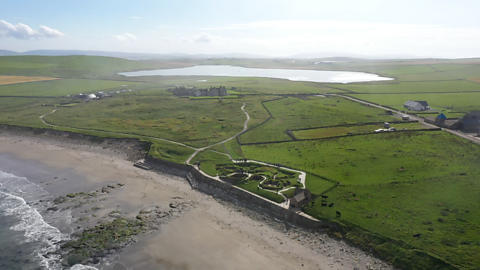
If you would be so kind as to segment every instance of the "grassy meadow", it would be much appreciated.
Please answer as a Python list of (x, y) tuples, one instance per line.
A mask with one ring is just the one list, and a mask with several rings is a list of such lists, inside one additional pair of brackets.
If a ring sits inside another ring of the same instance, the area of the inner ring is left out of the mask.
[(196, 155), (190, 162), (192, 164), (199, 164), (201, 168), (201, 170), (210, 175), (211, 176), (217, 176), (218, 171), (217, 169), (217, 165), (219, 164), (232, 163), (227, 155), (221, 154), (208, 150), (204, 150)]
[(72, 56), (4, 56), (0, 57), (0, 75), (6, 75), (29, 76), (40, 76), (62, 78), (111, 78), (115, 77), (120, 78), (122, 77), (116, 73), (123, 71), (131, 71), (147, 69), (154, 69), (178, 67), (184, 67), (189, 65), (177, 62), (146, 61), (135, 61), (111, 57), (85, 56), (74, 55)]
[(389, 121), (395, 120), (392, 116), (385, 115), (384, 111), (374, 107), (362, 106), (361, 104), (339, 97), (308, 97), (308, 99), (291, 97), (287, 98), (263, 103), (272, 114), (273, 118), (264, 124), (241, 135), (240, 139), (242, 143), (249, 143), (275, 141), (288, 141), (293, 139), (284, 132), (289, 130), (316, 127), (345, 124), (349, 124), (366, 122)]
[(135, 86), (140, 84), (136, 82), (115, 81), (105, 80), (66, 79), (56, 80), (36, 82), (32, 82), (10, 85), (0, 85), (0, 96), (39, 96), (64, 97), (68, 95), (73, 95), (95, 93), (102, 91), (108, 92), (120, 90), (128, 88), (135, 88)]
[(241, 146), (246, 158), (254, 158), (263, 162), (277, 163), (309, 172), (331, 179), (346, 185), (372, 185), (396, 182), (409, 182), (438, 177), (446, 177), (462, 173), (469, 172), (478, 161), (478, 148), (475, 144), (442, 131), (433, 131), (425, 132), (408, 131), (404, 132), (391, 132), (315, 141), (303, 141), (273, 144), (247, 145)]
[(383, 105), (389, 106), (399, 110), (404, 110), (403, 105), (406, 101), (410, 100), (427, 101), (430, 107), (439, 109), (440, 110), (447, 109), (465, 113), (471, 111), (480, 110), (480, 105), (478, 101), (480, 98), (480, 92), (473, 92), (471, 93), (446, 93), (438, 94), (434, 93), (410, 94), (371, 94), (367, 95), (357, 94), (351, 94), (350, 96)]
[[(340, 184), (325, 194), (329, 196), (328, 203), (336, 203), (334, 208), (322, 207), (320, 200), (306, 207), (305, 211), (312, 216), (356, 225), (388, 238), (401, 240), (418, 249), (423, 250), (468, 269), (480, 263), (480, 259), (476, 256), (480, 248), (480, 239), (477, 234), (478, 230), (479, 208), (478, 192), (480, 188), (480, 169), (477, 164), (480, 159), (480, 149), (478, 145), (441, 131), (429, 132), (401, 132), (349, 137), (321, 141), (293, 142), (265, 145), (253, 145), (241, 146), (245, 155), (263, 161), (276, 163), (307, 171), (307, 188), (311, 188), (314, 193), (322, 193), (336, 182)], [(329, 186), (323, 178), (310, 178), (310, 172), (333, 181)], [(423, 236), (419, 239), (411, 237), (418, 232)], [(342, 214), (341, 218), (335, 216), (338, 209)]]
[(166, 160), (182, 164), (195, 152), (195, 150), (184, 146), (164, 141), (156, 140), (151, 146), (149, 153), (150, 156), (154, 157), (159, 159)]
[[(360, 134), (371, 133), (378, 129), (384, 129), (384, 124), (382, 123), (372, 125), (364, 125), (346, 126), (342, 126), (326, 128), (319, 128), (293, 131), (292, 134), (298, 139), (310, 139), (325, 138), (337, 136), (348, 135), (355, 135)], [(391, 124), (390, 127), (399, 130), (405, 129), (408, 130), (422, 129), (425, 128), (421, 123), (416, 122), (414, 123), (407, 123)]]
[(365, 85), (347, 85), (341, 88), (357, 93), (374, 94), (372, 93), (393, 94), (406, 94), (433, 93), (452, 92), (456, 93), (465, 92), (480, 92), (480, 83), (477, 83), (465, 80), (455, 80), (453, 81), (435, 81), (413, 82), (403, 82), (394, 84), (392, 83), (387, 84)]
[(234, 135), (242, 130), (246, 116), (240, 109), (242, 103), (235, 100), (220, 102), (216, 100), (193, 101), (175, 97), (168, 93), (154, 97), (127, 95), (120, 95), (113, 97), (81, 104), (70, 108), (59, 108), (56, 113), (46, 116), (45, 121), (58, 126), (107, 131), (154, 137), (177, 141), (196, 147), (205, 146), (218, 142)]

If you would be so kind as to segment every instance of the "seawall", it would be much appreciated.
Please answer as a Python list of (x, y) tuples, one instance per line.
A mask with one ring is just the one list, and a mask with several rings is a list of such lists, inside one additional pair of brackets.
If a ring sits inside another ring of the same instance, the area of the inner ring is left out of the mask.
[(310, 229), (328, 228), (333, 229), (337, 227), (337, 224), (317, 220), (289, 210), (282, 207), (263, 198), (232, 185), (209, 177), (204, 175), (198, 171), (192, 166), (184, 164), (180, 164), (158, 159), (148, 156), (144, 162), (150, 165), (155, 169), (162, 172), (183, 177), (191, 184), (193, 188), (205, 193), (217, 196), (225, 200), (230, 201), (242, 206), (262, 213), (274, 218), (294, 224), (298, 226)]

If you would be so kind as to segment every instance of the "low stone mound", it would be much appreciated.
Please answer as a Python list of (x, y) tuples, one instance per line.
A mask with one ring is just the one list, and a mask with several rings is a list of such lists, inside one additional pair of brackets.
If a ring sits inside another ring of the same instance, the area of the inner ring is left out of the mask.
[(264, 177), (260, 175), (252, 175), (249, 180), (251, 180), (260, 181), (264, 179)]

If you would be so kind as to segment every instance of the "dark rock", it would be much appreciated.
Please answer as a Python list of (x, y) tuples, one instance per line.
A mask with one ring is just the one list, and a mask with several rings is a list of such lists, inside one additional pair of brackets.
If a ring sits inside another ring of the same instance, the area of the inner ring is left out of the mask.
[(143, 221), (147, 219), (147, 216), (142, 214), (140, 214), (136, 216), (136, 219), (142, 220)]
[(107, 215), (114, 218), (120, 218), (121, 216), (121, 214), (119, 213), (111, 213)]
[(56, 204), (62, 203), (65, 202), (66, 198), (62, 196), (60, 196), (56, 198), (53, 202)]
[(47, 211), (58, 211), (59, 210), (57, 206), (55, 206), (47, 208)]

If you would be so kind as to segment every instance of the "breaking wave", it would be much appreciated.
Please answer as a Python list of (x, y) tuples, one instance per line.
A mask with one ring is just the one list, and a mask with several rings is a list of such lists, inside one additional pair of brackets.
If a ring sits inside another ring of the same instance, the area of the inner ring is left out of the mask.
[[(15, 231), (24, 232), (23, 243), (34, 243), (36, 247), (33, 255), (35, 260), (43, 267), (50, 270), (62, 270), (61, 257), (57, 252), (60, 247), (60, 243), (70, 239), (70, 234), (73, 231), (69, 225), (72, 217), (70, 211), (47, 211), (47, 208), (53, 206), (51, 199), (53, 197), (39, 186), (29, 181), (24, 177), (20, 177), (0, 171), (0, 210), (4, 215), (16, 217), (19, 221), (18, 224), (11, 226), (10, 229)], [(63, 233), (57, 228), (51, 225), (56, 223), (68, 225), (69, 233)], [(76, 265), (70, 269), (77, 270), (84, 269), (89, 270), (93, 270), (97, 268), (80, 265)], [(43, 217), (40, 213), (44, 213)]]

